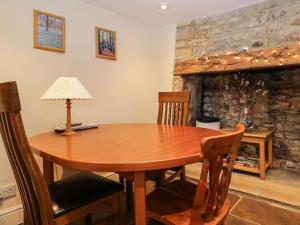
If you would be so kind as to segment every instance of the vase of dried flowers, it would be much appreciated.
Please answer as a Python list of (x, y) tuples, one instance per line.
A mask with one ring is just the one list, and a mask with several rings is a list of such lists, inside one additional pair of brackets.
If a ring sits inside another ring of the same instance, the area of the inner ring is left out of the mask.
[(233, 78), (229, 78), (225, 83), (225, 88), (224, 93), (223, 91), (224, 96), (230, 96), (233, 91), (239, 95), (237, 100), (241, 109), (240, 115), (239, 122), (245, 125), (248, 130), (252, 129), (254, 124), (254, 116), (253, 109), (257, 98), (261, 96), (265, 96), (268, 92), (267, 88), (265, 86), (265, 82), (263, 79), (259, 79), (255, 76), (247, 75), (240, 73), (233, 74)]
[(241, 115), (240, 123), (244, 124), (248, 131), (249, 130), (253, 128), (254, 121), (253, 123), (253, 120), (252, 115), (248, 108), (246, 106), (244, 109), (243, 107), (242, 117)]

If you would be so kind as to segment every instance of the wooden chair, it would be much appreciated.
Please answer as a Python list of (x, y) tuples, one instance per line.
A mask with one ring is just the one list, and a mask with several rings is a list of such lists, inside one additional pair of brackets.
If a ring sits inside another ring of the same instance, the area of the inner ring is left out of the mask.
[(147, 209), (148, 217), (169, 225), (215, 225), (223, 223), (229, 211), (230, 203), (227, 197), (232, 171), (238, 148), (241, 142), (242, 136), (245, 129), (244, 125), (238, 125), (235, 132), (207, 138), (201, 141), (201, 154), (203, 161), (200, 179), (197, 185), (185, 180), (176, 180), (170, 183), (167, 183), (154, 191), (147, 196)]
[(192, 92), (187, 91), (183, 91), (181, 92), (159, 92), (158, 97), (159, 106), (157, 120), (157, 124), (174, 125), (187, 125), (188, 122), (189, 104), (191, 93)]
[[(181, 92), (158, 92), (158, 99), (159, 105), (158, 109), (157, 124), (174, 125), (187, 125), (188, 120), (189, 104), (190, 97), (191, 93), (188, 91)], [(127, 208), (132, 208), (132, 183), (134, 179), (132, 174), (124, 173), (119, 173), (120, 177), (120, 182), (124, 184), (124, 177), (126, 180), (126, 196)], [(156, 186), (160, 186), (161, 184), (165, 182), (165, 172), (164, 170), (160, 170), (156, 171), (150, 171), (145, 174), (145, 180), (155, 180)], [(178, 167), (170, 169), (176, 172), (166, 180), (166, 181), (170, 181), (180, 174), (182, 179), (185, 179), (185, 174), (184, 167)]]
[[(159, 92), (158, 96), (159, 106), (157, 120), (157, 124), (174, 125), (180, 125), (185, 126), (188, 124), (189, 104), (191, 92), (187, 91), (183, 91), (181, 92)], [(169, 178), (165, 180), (165, 171), (162, 175), (162, 183), (169, 182), (173, 180), (179, 175), (181, 179), (185, 179), (185, 167), (176, 167), (169, 170), (176, 172), (169, 177)]]
[(47, 185), (30, 149), (24, 129), (20, 112), (21, 108), (16, 82), (0, 83), (0, 130), (8, 156), (20, 193), (24, 211), (24, 225), (52, 225), (65, 224), (75, 220), (86, 216), (90, 222), (91, 219), (90, 214), (100, 209), (105, 205), (111, 204), (114, 211), (119, 217), (115, 223), (121, 224), (122, 214), (122, 197), (123, 185), (100, 176), (90, 173), (82, 173)]

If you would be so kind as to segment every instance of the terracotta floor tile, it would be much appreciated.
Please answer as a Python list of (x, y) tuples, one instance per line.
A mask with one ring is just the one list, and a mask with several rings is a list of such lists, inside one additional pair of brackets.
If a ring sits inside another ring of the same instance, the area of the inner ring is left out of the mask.
[(246, 198), (242, 198), (231, 212), (231, 214), (262, 225), (300, 225), (300, 213), (290, 211), (277, 207), (271, 205), (265, 202), (255, 200)]
[(225, 224), (223, 225), (258, 225), (257, 223), (253, 223), (244, 219), (234, 216), (230, 215), (229, 214), (226, 220), (225, 219)]
[(230, 202), (230, 208), (232, 208), (237, 202), (240, 198), (239, 196), (233, 193), (228, 193), (227, 197), (229, 198)]

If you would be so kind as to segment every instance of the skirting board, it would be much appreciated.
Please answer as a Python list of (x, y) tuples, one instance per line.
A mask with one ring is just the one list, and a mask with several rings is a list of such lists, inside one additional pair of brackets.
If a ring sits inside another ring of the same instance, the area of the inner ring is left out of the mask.
[(5, 209), (1, 211), (0, 212), (0, 224), (3, 225), (18, 225), (23, 223), (23, 209), (22, 204), (19, 204), (12, 207)]

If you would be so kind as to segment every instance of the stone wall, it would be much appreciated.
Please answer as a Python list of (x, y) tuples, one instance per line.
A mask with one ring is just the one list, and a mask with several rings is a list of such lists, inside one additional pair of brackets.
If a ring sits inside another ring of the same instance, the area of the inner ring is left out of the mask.
[[(300, 41), (300, 10), (300, 0), (272, 0), (229, 12), (200, 19), (195, 19), (189, 23), (177, 25), (175, 60), (184, 60), (198, 57), (204, 54), (210, 55), (219, 54), (225, 54), (229, 52), (240, 52), (244, 47), (248, 47), (249, 51), (275, 47), (279, 47), (294, 44)], [(184, 80), (179, 76), (174, 77), (173, 90), (182, 90)]]
[[(177, 29), (175, 59), (177, 61), (196, 58), (200, 56), (241, 52), (244, 47), (248, 47), (249, 51), (275, 47), (287, 46), (300, 42), (300, 0), (272, 0), (221, 14), (194, 20), (189, 23), (178, 25)], [(253, 112), (255, 128), (274, 130), (274, 153), (275, 161), (274, 166), (277, 168), (300, 169), (300, 77), (300, 70), (296, 68), (290, 69), (279, 69), (249, 72), (243, 72), (242, 76), (254, 76), (265, 80), (269, 91), (267, 95), (257, 99)], [(229, 73), (212, 75), (174, 76), (173, 88), (175, 92), (185, 89), (192, 90), (192, 95), (190, 107), (190, 124), (194, 124), (196, 119), (200, 115), (215, 116), (221, 118), (222, 126), (233, 126), (239, 121), (242, 108), (235, 90), (231, 90), (230, 98), (224, 95), (224, 85), (233, 74)], [(242, 155), (257, 156), (257, 148), (245, 146)]]

